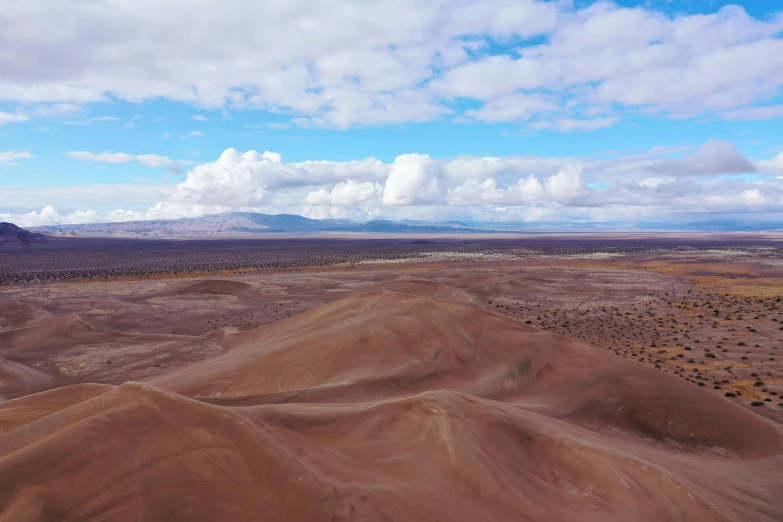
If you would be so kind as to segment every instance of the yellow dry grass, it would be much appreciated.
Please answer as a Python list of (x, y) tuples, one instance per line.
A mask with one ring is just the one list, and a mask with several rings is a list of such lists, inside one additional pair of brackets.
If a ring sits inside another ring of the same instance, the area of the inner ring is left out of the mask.
[(774, 385), (783, 385), (783, 379), (764, 380), (764, 386), (754, 386), (755, 380), (739, 380), (726, 385), (729, 389), (735, 392), (740, 392), (742, 396), (750, 400), (759, 401), (769, 398), (762, 390), (767, 386)]

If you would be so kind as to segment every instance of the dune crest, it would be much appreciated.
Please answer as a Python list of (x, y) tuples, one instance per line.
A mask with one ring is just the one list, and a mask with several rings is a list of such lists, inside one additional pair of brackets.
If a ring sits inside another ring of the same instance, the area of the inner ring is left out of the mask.
[(473, 303), (473, 297), (465, 291), (450, 285), (434, 281), (415, 279), (402, 279), (378, 284), (362, 290), (358, 293), (385, 291), (401, 293), (460, 303)]

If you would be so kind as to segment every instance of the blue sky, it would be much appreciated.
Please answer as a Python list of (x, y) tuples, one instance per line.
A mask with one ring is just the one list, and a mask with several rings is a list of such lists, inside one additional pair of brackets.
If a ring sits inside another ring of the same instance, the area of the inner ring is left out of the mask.
[(204, 1), (177, 8), (178, 2), (99, 0), (94, 2), (30, 0), (5, 7), (0, 23), (0, 120), (0, 217), (27, 226), (79, 222), (182, 217), (234, 210), (296, 213), (313, 217), (451, 219), (536, 222), (702, 220), (727, 215), (775, 217), (783, 203), (783, 6), (768, 0), (727, 3), (708, 0), (620, 1), (616, 2), (509, 0), (376, 0), (359, 4), (348, 0)]

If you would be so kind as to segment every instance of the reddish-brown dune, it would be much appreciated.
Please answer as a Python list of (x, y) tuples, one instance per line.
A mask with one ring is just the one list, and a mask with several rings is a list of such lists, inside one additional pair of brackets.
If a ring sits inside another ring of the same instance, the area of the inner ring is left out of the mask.
[[(464, 303), (426, 297), (433, 287), (416, 288), (415, 294), (372, 290), (277, 323), (221, 339), (225, 353), (140, 383), (71, 386), (0, 403), (0, 520), (27, 521), (224, 521), (588, 521), (777, 521), (783, 518), (783, 434), (777, 425), (731, 402), (658, 371)], [(86, 335), (73, 320), (56, 327), (67, 335)]]
[(34, 310), (28, 306), (16, 302), (12, 300), (0, 298), (0, 330), (11, 327), (17, 327), (23, 325), (34, 318)]
[(216, 354), (222, 351), (214, 340), (180, 335), (151, 335), (126, 333), (94, 327), (74, 313), (64, 316), (54, 316), (34, 322), (23, 327), (0, 332), (0, 397), (17, 397), (55, 387), (78, 383), (95, 382), (118, 384), (130, 379), (159, 373), (173, 362), (190, 356), (193, 360), (201, 357), (206, 353)]
[(374, 291), (385, 291), (401, 293), (460, 303), (472, 303), (473, 299), (471, 295), (460, 289), (450, 285), (434, 281), (414, 279), (407, 280), (403, 279), (378, 284), (362, 290), (357, 293), (364, 293)]

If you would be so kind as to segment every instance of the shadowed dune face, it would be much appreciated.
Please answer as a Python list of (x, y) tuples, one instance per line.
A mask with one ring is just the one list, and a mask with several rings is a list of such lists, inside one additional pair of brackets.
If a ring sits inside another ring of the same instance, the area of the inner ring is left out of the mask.
[[(458, 520), (656, 521), (783, 520), (783, 434), (777, 425), (729, 401), (653, 369), (471, 305), (456, 288), (411, 282), (393, 282), (264, 327), (220, 338), (223, 353), (141, 382), (120, 385), (78, 384), (0, 403), (0, 518), (24, 521), (107, 520), (411, 521)], [(73, 316), (54, 319), (34, 331), (22, 328), (2, 335), (14, 348), (3, 353), (7, 358), (35, 350), (44, 335), (56, 343), (109, 343), (121, 333), (97, 329)]]

